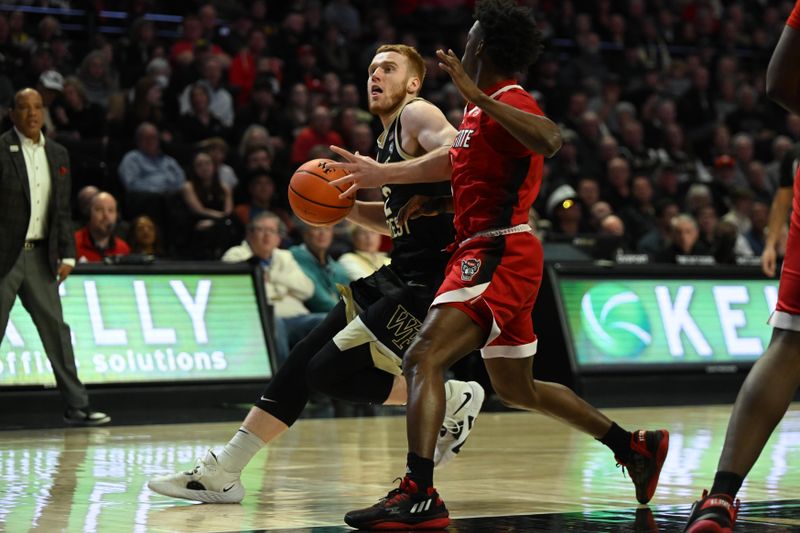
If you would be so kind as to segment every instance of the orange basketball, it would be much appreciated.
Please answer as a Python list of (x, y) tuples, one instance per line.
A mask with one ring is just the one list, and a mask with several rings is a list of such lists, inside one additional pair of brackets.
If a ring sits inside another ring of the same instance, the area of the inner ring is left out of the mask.
[(328, 167), (333, 161), (329, 159), (314, 159), (303, 164), (295, 172), (290, 181), (288, 195), (291, 208), (299, 218), (310, 225), (321, 226), (327, 226), (335, 224), (346, 217), (354, 205), (354, 198), (339, 198), (339, 195), (347, 189), (346, 187), (332, 186), (329, 182), (349, 174), (344, 170), (338, 170)]

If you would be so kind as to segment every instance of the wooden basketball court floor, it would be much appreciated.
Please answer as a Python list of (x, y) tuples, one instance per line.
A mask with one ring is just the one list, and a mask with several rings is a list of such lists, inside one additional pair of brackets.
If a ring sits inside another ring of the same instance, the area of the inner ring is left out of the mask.
[[(357, 419), (304, 419), (256, 456), (242, 477), (248, 492), (242, 505), (195, 504), (163, 497), (148, 490), (145, 483), (153, 476), (190, 468), (210, 447), (219, 448), (239, 426), (235, 423), (184, 424), (77, 429), (10, 431), (0, 433), (0, 530), (11, 532), (43, 531), (48, 532), (231, 532), (254, 531), (327, 532), (347, 530), (341, 519), (347, 510), (369, 505), (392, 488), (392, 480), (402, 473), (406, 448), (403, 416)], [(616, 466), (610, 452), (602, 445), (543, 416), (524, 413), (482, 413), (466, 446), (454, 462), (437, 472), (436, 483), (454, 518), (450, 532), (593, 531), (680, 531), (692, 500), (711, 483), (731, 406), (609, 409), (608, 414), (626, 428), (669, 428), (672, 445), (651, 507), (637, 506), (632, 485)], [(794, 404), (768, 445), (740, 494), (744, 504), (737, 531), (800, 531), (800, 452), (800, 404)]]

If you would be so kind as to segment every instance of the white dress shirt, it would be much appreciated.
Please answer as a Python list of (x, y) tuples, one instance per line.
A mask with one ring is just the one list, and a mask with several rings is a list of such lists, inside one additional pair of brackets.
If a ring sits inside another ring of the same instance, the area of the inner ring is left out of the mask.
[(47, 234), (48, 210), (52, 188), (50, 171), (45, 151), (45, 136), (40, 132), (39, 141), (35, 142), (15, 128), (16, 133), (20, 140), (29, 183), (31, 204), (30, 217), (25, 240), (40, 240), (46, 238)]
[[(39, 141), (35, 142), (26, 136), (15, 127), (15, 132), (20, 140), (27, 173), (30, 191), (31, 207), (30, 217), (25, 241), (40, 240), (47, 238), (49, 205), (51, 200), (52, 178), (45, 150), (46, 137), (40, 132)], [(74, 266), (75, 258), (62, 258), (62, 263)]]

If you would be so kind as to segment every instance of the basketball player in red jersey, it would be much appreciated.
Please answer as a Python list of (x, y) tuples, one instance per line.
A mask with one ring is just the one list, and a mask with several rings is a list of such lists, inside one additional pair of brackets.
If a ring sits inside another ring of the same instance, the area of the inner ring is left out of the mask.
[[(668, 447), (668, 434), (666, 430), (626, 432), (564, 386), (533, 380), (532, 364), (537, 345), (530, 314), (541, 282), (543, 265), (542, 248), (527, 224), (528, 211), (541, 185), (543, 156), (552, 156), (562, 145), (558, 127), (543, 115), (533, 98), (512, 79), (515, 73), (528, 67), (539, 56), (541, 36), (531, 11), (510, 0), (485, 0), (478, 3), (462, 61), (451, 52), (439, 51), (440, 67), (447, 72), (468, 102), (460, 129), (452, 145), (407, 162), (380, 166), (337, 148), (347, 162), (336, 165), (353, 173), (337, 182), (351, 185), (351, 190), (364, 186), (450, 178), (456, 237), (443, 282), (418, 335), (404, 355), (404, 371), (408, 385), (407, 430), (409, 446), (406, 475), (398, 487), (372, 507), (347, 513), (345, 523), (358, 529), (426, 529), (447, 527), (450, 515), (433, 485), (433, 453), (445, 406), (443, 374), (447, 368), (473, 350), (480, 348), (495, 391), (507, 405), (544, 412), (596, 437), (613, 450), (619, 463), (627, 467), (636, 488), (637, 499), (644, 504), (652, 498)], [(403, 214), (408, 217), (442, 211), (418, 202)]]
[[(787, 247), (780, 279), (777, 305), (769, 320), (773, 333), (769, 346), (753, 367), (742, 386), (735, 403), (711, 491), (704, 491), (701, 499), (694, 504), (685, 531), (691, 533), (727, 533), (732, 531), (739, 508), (737, 493), (778, 422), (782, 419), (800, 384), (800, 170), (794, 177), (794, 198)], [(800, 115), (800, 1), (797, 1), (780, 38), (769, 64), (767, 72), (767, 92), (769, 97), (789, 111)], [(774, 275), (774, 244), (777, 240), (775, 224), (770, 224), (770, 233), (762, 261), (765, 274)], [(780, 228), (785, 224), (788, 202), (780, 198), (786, 194), (779, 191), (775, 203), (784, 204)]]

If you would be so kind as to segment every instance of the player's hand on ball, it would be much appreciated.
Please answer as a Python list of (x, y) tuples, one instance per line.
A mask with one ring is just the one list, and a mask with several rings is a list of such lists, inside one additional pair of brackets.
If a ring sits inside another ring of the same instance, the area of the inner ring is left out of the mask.
[(447, 52), (440, 49), (435, 53), (439, 59), (438, 66), (443, 70), (449, 74), (452, 80), (464, 98), (469, 102), (477, 105), (481, 97), (486, 96), (478, 87), (474, 81), (466, 74), (460, 60), (450, 48)]
[(403, 226), (410, 220), (418, 218), (422, 216), (434, 216), (440, 213), (440, 203), (438, 198), (422, 195), (415, 195), (398, 211), (398, 225)]
[(383, 183), (381, 164), (369, 157), (360, 155), (358, 152), (352, 153), (345, 149), (335, 146), (330, 146), (331, 150), (343, 158), (344, 162), (334, 162), (329, 166), (334, 169), (345, 169), (350, 174), (330, 182), (334, 186), (350, 186), (347, 190), (338, 197), (342, 198), (353, 196), (357, 190), (368, 188), (379, 188)]

